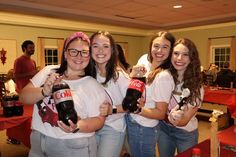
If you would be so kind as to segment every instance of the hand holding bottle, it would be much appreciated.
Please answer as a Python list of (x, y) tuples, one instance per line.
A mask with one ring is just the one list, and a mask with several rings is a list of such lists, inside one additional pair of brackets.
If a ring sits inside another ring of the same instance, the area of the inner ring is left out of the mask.
[(147, 71), (144, 65), (136, 65), (132, 67), (132, 72), (131, 70), (130, 76), (131, 78), (136, 77), (143, 77), (146, 73)]
[(81, 118), (79, 116), (78, 118), (78, 122), (76, 123), (74, 123), (70, 120), (68, 120), (68, 123), (69, 125), (66, 124), (61, 121), (58, 121), (57, 123), (58, 125), (64, 132), (69, 133), (77, 133), (75, 132), (79, 131), (79, 124), (78, 123)]
[(60, 78), (61, 79), (58, 73), (51, 73), (46, 80), (43, 87), (42, 92), (43, 96), (50, 96), (52, 93), (52, 88), (56, 80), (58, 80)]

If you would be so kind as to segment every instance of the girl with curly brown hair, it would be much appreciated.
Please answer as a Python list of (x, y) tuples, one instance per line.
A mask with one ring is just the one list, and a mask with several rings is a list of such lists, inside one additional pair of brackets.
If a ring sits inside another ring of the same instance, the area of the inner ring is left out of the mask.
[[(173, 90), (169, 88), (169, 91), (171, 98), (168, 107), (167, 115), (165, 119), (159, 123), (158, 128), (158, 141), (159, 155), (162, 157), (173, 157), (175, 153), (176, 147), (178, 153), (182, 152), (195, 145), (198, 143), (198, 122), (195, 116), (199, 107), (200, 107), (203, 99), (203, 90), (200, 67), (200, 61), (198, 51), (194, 43), (190, 40), (185, 38), (181, 38), (176, 41), (171, 55), (171, 66), (169, 70), (172, 76), (172, 80), (174, 80), (169, 82), (174, 87)], [(178, 105), (180, 104), (182, 98), (184, 89), (188, 89), (190, 92), (185, 101), (184, 105), (182, 107)], [(163, 89), (164, 92), (168, 89)]]

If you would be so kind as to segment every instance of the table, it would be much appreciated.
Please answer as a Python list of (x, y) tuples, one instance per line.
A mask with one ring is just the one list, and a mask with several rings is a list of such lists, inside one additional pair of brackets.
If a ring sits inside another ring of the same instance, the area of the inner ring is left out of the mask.
[(235, 125), (231, 127), (222, 131), (219, 134), (218, 132), (218, 137), (220, 144), (220, 154), (224, 154), (225, 157), (235, 157), (236, 155), (236, 125)]
[(176, 157), (191, 157), (192, 155), (192, 149), (195, 148), (199, 148), (201, 151), (201, 156), (204, 157), (210, 157), (210, 139), (206, 139), (208, 140), (203, 141), (197, 145), (175, 156)]
[[(236, 157), (236, 132), (234, 131), (236, 127), (236, 125), (234, 125), (229, 128), (222, 131), (218, 133), (217, 137), (218, 137), (220, 145), (220, 156), (223, 157)], [(206, 157), (210, 157), (210, 139), (208, 139), (204, 141), (189, 149), (175, 156), (176, 157), (190, 157), (192, 153), (192, 149), (194, 148), (198, 148), (201, 149), (201, 156)], [(233, 151), (229, 149), (232, 148), (233, 148)]]
[(0, 130), (8, 129), (7, 130), (7, 136), (14, 138), (22, 142), (23, 144), (29, 148), (30, 148), (30, 140), (31, 126), (31, 122), (33, 109), (33, 105), (25, 105), (24, 108), (24, 113), (22, 116), (4, 117), (2, 113), (2, 110), (0, 110)]
[(205, 87), (204, 90), (205, 90), (204, 97), (204, 102), (214, 103), (224, 105), (226, 105), (231, 115), (231, 117), (236, 117), (236, 89), (223, 88), (213, 87)]

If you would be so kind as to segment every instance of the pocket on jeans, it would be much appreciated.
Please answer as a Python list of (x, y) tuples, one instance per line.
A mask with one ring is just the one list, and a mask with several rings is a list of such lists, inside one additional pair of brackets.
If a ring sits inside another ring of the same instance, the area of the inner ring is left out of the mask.
[(64, 140), (65, 146), (72, 149), (79, 149), (83, 148), (88, 147), (89, 143), (89, 139), (87, 138), (77, 138), (75, 139), (68, 139)]

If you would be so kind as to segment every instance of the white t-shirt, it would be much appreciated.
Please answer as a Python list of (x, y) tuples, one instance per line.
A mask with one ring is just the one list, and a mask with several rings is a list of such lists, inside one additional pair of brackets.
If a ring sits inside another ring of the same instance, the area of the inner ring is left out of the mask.
[(145, 69), (146, 67), (147, 72), (149, 72), (151, 68), (151, 64), (152, 65), (148, 60), (148, 54), (145, 54), (141, 56), (137, 63), (137, 65), (144, 65)]
[[(146, 85), (146, 100), (144, 108), (155, 108), (156, 104), (156, 102), (166, 102), (168, 105), (171, 95), (171, 94), (174, 89), (174, 82), (171, 74), (166, 70), (164, 70), (157, 74), (154, 80), (150, 85)], [(155, 119), (153, 119), (147, 118), (137, 114), (131, 114), (132, 118), (138, 123), (143, 126), (148, 127), (153, 127), (157, 125), (159, 121)]]
[[(121, 105), (124, 98), (126, 94), (126, 91), (130, 82), (129, 78), (126, 73), (125, 73), (122, 71), (118, 71), (119, 76), (116, 82), (112, 79), (104, 86), (104, 88), (111, 98), (112, 99), (113, 107), (113, 108), (117, 108), (114, 106), (118, 105)], [(125, 131), (126, 127), (124, 116), (125, 113), (119, 113), (110, 115), (106, 118), (105, 124), (113, 128), (118, 131), (123, 132)], [(105, 77), (100, 76), (97, 72), (97, 80), (100, 84), (101, 83), (105, 81)]]
[[(99, 107), (104, 101), (108, 101), (108, 97), (105, 91), (102, 87), (96, 80), (89, 76), (87, 76), (77, 80), (62, 80), (69, 85), (72, 94), (75, 110), (82, 120), (89, 117), (95, 117), (100, 114)], [(50, 110), (51, 113), (46, 115), (49, 117), (48, 120), (43, 122), (42, 118), (39, 114), (38, 108), (36, 104), (34, 106), (32, 124), (32, 129), (36, 130), (48, 136), (56, 138), (65, 139), (70, 139), (74, 138), (87, 137), (91, 136), (95, 134), (95, 132), (87, 133), (77, 132), (79, 133), (67, 133), (62, 130), (58, 127), (53, 126), (52, 121), (51, 123), (50, 118), (53, 119), (52, 115), (57, 113), (53, 98), (45, 97), (42, 103), (39, 103), (43, 106), (47, 106)], [(51, 69), (59, 68), (57, 67), (59, 66), (51, 65), (47, 66), (34, 76), (31, 80), (32, 84), (36, 87), (39, 87), (43, 85), (46, 79), (51, 72), (55, 71)]]
[[(178, 105), (178, 102), (180, 102), (180, 98), (181, 94), (176, 94), (178, 93), (182, 93), (182, 89), (181, 88), (183, 84), (183, 83), (177, 85), (174, 93), (172, 94), (171, 99), (168, 106), (168, 115), (170, 111), (177, 105)], [(178, 127), (177, 125), (177, 127), (185, 130), (190, 132), (191, 131), (192, 131), (198, 128), (198, 121), (196, 117), (194, 116), (193, 116), (190, 121), (186, 125), (182, 127)], [(201, 106), (204, 94), (204, 90), (205, 89), (201, 88), (201, 100), (199, 100), (197, 106), (198, 104), (198, 108), (202, 107)], [(187, 104), (188, 107), (192, 108), (194, 107), (190, 104)]]

